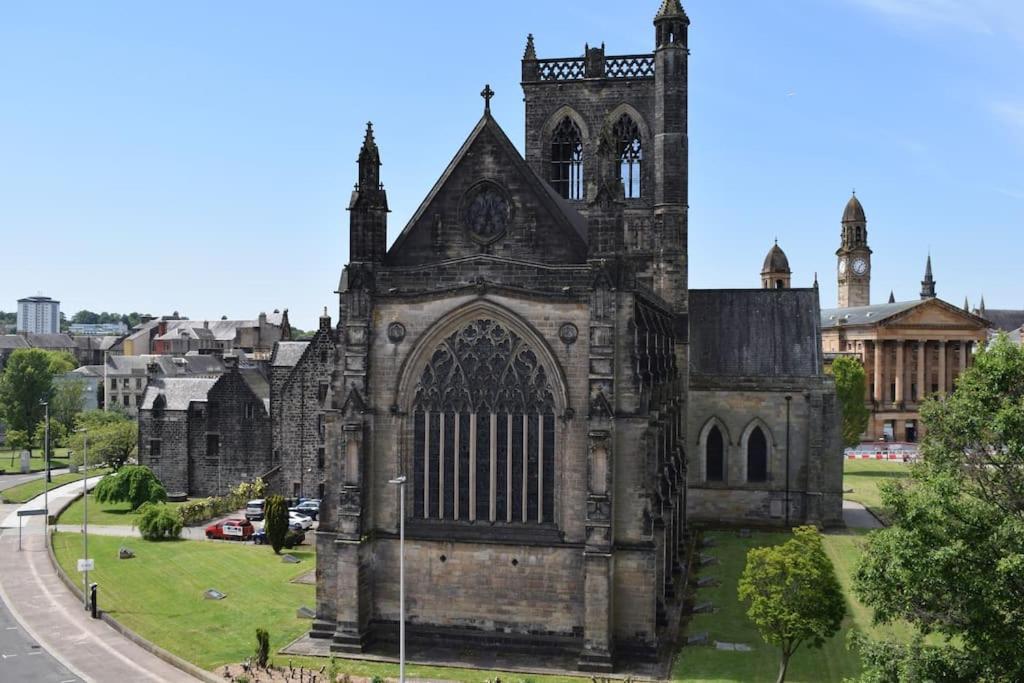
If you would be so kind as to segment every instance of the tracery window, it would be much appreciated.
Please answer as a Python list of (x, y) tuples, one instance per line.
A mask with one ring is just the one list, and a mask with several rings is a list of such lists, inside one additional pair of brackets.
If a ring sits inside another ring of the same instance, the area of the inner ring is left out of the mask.
[(713, 426), (707, 435), (705, 448), (706, 450), (706, 481), (712, 481), (719, 482), (724, 480), (724, 467), (725, 463), (724, 452), (724, 442), (721, 431), (717, 426)]
[(747, 481), (752, 482), (763, 482), (767, 480), (768, 449), (767, 440), (763, 431), (760, 427), (755, 427), (748, 437), (747, 448)]
[(480, 318), (468, 324), (444, 340), (432, 354), (414, 391), (413, 424), (413, 516), (427, 519), (546, 524), (554, 521), (554, 457), (555, 427), (553, 394), (547, 371), (527, 343), (501, 323)]
[(635, 121), (627, 114), (623, 114), (614, 125), (613, 132), (620, 163), (620, 177), (624, 187), (626, 198), (639, 198), (641, 194), (641, 180), (642, 142), (639, 128)]
[(583, 152), (582, 137), (579, 126), (567, 115), (553, 131), (551, 141), (551, 185), (564, 199), (583, 200)]

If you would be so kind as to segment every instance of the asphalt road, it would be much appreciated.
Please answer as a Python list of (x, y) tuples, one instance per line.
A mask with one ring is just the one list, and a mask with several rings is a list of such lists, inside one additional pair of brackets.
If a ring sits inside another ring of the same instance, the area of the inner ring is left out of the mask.
[(81, 679), (71, 673), (51, 655), (40, 647), (17, 622), (4, 603), (0, 600), (0, 681), (15, 681), (27, 683), (80, 683)]

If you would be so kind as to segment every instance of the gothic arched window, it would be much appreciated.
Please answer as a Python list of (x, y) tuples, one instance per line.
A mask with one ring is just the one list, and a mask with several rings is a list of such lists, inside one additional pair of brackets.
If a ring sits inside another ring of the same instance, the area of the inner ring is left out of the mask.
[(627, 114), (623, 114), (615, 124), (613, 130), (620, 166), (620, 177), (624, 187), (626, 198), (639, 198), (641, 194), (641, 180), (642, 142), (639, 128), (635, 121)]
[(717, 426), (713, 426), (709, 432), (706, 439), (706, 480), (719, 482), (724, 480), (725, 459), (724, 456), (724, 442), (721, 431)]
[(554, 519), (554, 398), (546, 369), (526, 342), (500, 322), (478, 318), (442, 341), (430, 358), (414, 390), (413, 435), (414, 516), (433, 519), (519, 523), (551, 523)]
[(767, 440), (763, 431), (760, 427), (755, 427), (748, 437), (747, 448), (747, 482), (763, 482), (767, 480), (768, 455)]
[(582, 137), (579, 126), (567, 115), (553, 131), (551, 139), (551, 185), (564, 199), (583, 200), (583, 152)]

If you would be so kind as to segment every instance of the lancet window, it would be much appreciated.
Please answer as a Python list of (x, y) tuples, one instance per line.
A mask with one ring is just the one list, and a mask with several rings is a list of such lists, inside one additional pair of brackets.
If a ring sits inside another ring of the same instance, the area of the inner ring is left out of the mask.
[(639, 198), (641, 194), (641, 167), (643, 154), (640, 130), (635, 121), (627, 114), (623, 114), (615, 124), (613, 130), (619, 156), (620, 176), (625, 192), (625, 198)]
[(755, 427), (748, 437), (747, 450), (747, 480), (751, 482), (763, 482), (767, 480), (768, 455), (768, 444), (763, 430), (759, 427)]
[(580, 200), (584, 198), (583, 171), (583, 150), (582, 137), (579, 127), (570, 117), (566, 116), (553, 131), (551, 139), (551, 185), (565, 199)]
[(717, 426), (713, 426), (708, 433), (706, 440), (706, 462), (705, 477), (707, 481), (719, 482), (724, 480), (725, 461), (724, 454), (724, 441), (721, 431)]
[(415, 392), (413, 415), (413, 516), (425, 519), (518, 524), (546, 524), (554, 521), (555, 447), (555, 422), (553, 393), (548, 374), (530, 345), (502, 323), (480, 318), (463, 327), (440, 343), (424, 368)]

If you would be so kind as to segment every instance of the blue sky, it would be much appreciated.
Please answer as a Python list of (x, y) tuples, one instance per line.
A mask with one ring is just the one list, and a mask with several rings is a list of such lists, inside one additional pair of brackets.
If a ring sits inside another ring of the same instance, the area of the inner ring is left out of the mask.
[[(534, 32), (540, 57), (579, 56), (585, 43), (605, 42), (610, 55), (652, 50), (652, 19), (660, 0), (447, 2), (2, 3), (0, 13), (0, 309), (13, 310), (16, 298), (41, 292), (59, 299), (68, 315), (79, 309), (184, 313), (192, 317), (253, 317), (259, 311), (288, 307), (294, 324), (309, 329), (324, 305), (336, 311), (335, 287), (347, 253), (347, 206), (365, 121), (374, 120), (391, 207), (389, 236), (396, 236), (480, 116), (482, 84), (494, 87), (493, 113), (515, 143), (524, 139), (519, 64), (527, 32)], [(776, 236), (790, 258), (796, 286), (809, 285), (818, 271), (823, 306), (834, 306), (839, 217), (853, 187), (864, 202), (874, 254), (873, 300), (915, 298), (930, 247), (940, 296), (958, 304), (984, 293), (988, 307), (1024, 307), (1024, 77), (1024, 3), (1014, 0), (690, 0), (684, 4), (691, 18), (690, 122), (691, 156), (690, 278), (693, 287), (756, 287), (762, 259)]]

